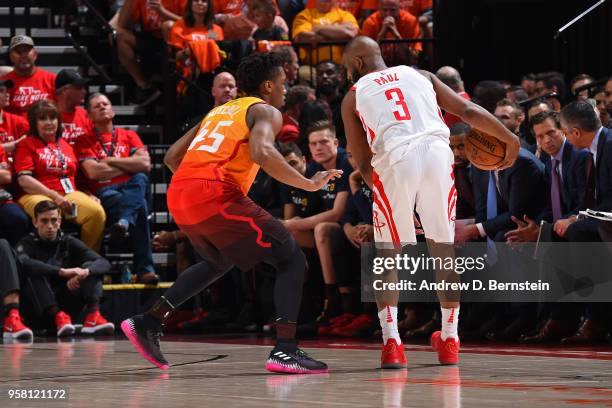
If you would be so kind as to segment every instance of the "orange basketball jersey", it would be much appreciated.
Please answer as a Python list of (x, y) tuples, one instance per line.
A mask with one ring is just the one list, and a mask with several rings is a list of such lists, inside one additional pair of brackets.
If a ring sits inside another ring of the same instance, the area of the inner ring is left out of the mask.
[(244, 97), (229, 102), (210, 111), (202, 121), (199, 128), (182, 161), (173, 177), (173, 181), (189, 179), (200, 179), (220, 181), (238, 187), (246, 196), (260, 167), (250, 157), (249, 140), (250, 130), (247, 125), (246, 118), (249, 107), (258, 103), (266, 103), (262, 100), (254, 97)]

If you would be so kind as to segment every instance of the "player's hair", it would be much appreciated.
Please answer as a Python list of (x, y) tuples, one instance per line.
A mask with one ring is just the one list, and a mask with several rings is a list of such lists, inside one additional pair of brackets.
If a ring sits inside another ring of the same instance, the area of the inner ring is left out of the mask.
[(548, 110), (549, 111), (553, 111), (554, 109), (553, 105), (547, 100), (542, 98), (534, 101), (529, 105), (527, 109), (527, 113), (533, 108), (543, 104), (547, 106)]
[(28, 110), (27, 115), (31, 134), (40, 139), (41, 137), (38, 131), (37, 121), (46, 117), (50, 117), (58, 120), (58, 126), (56, 132), (56, 138), (59, 140), (62, 136), (62, 131), (61, 114), (55, 102), (48, 100), (40, 100), (32, 105)]
[(309, 95), (315, 95), (315, 90), (307, 86), (303, 85), (295, 85), (290, 88), (286, 94), (285, 109), (290, 109), (302, 104), (308, 100)]
[(280, 143), (279, 148), (279, 150), (282, 156), (285, 157), (292, 153), (299, 157), (303, 157), (304, 155), (300, 148), (299, 149), (298, 145), (293, 142), (289, 142), (285, 143)]
[(526, 80), (531, 81), (535, 81), (536, 79), (536, 75), (533, 73), (529, 73), (524, 75), (523, 76), (521, 80), (522, 81)]
[[(210, 31), (213, 27), (214, 19), (214, 0), (207, 0), (208, 6), (207, 10), (204, 17), (204, 24)], [(185, 11), (184, 19), (186, 26), (191, 27), (195, 26), (195, 17), (192, 10), (192, 6), (193, 0), (188, 0), (187, 5)]]
[(316, 64), (316, 68), (323, 64), (329, 64), (333, 65), (333, 66), (336, 71), (340, 71), (340, 66), (332, 60), (323, 60)]
[(267, 80), (272, 80), (275, 76), (279, 74), (279, 70), (275, 70), (275, 68), (283, 69), (283, 62), (280, 56), (276, 53), (253, 53), (243, 59), (238, 68), (237, 73), (237, 82), (239, 89), (249, 94), (258, 93), (260, 85)]
[(530, 129), (533, 131), (533, 127), (542, 123), (547, 119), (551, 119), (557, 129), (561, 129), (560, 118), (558, 112), (552, 111), (546, 111), (538, 113), (534, 117), (530, 119), (529, 124)]
[(565, 106), (561, 111), (561, 119), (567, 124), (572, 127), (576, 127), (587, 132), (594, 132), (601, 127), (601, 122), (599, 116), (591, 104), (585, 101), (575, 101)]
[(450, 135), (458, 135), (463, 134), (467, 135), (471, 130), (471, 126), (468, 124), (464, 122), (459, 122), (454, 124), (449, 128), (450, 132)]
[(336, 136), (336, 131), (334, 126), (332, 122), (327, 120), (320, 120), (322, 121), (317, 121), (313, 123), (307, 128), (306, 133), (305, 131), (307, 137), (308, 137), (314, 132), (325, 130), (329, 130), (333, 137), (334, 139)]
[(503, 99), (497, 102), (496, 107), (500, 107), (509, 106), (513, 108), (513, 112), (515, 116), (519, 116), (519, 115), (524, 113), (523, 110), (519, 104), (506, 98)]
[(55, 210), (59, 210), (59, 208), (57, 204), (50, 200), (44, 200), (38, 203), (37, 203), (35, 207), (34, 208), (34, 213), (36, 219), (40, 213), (41, 214), (48, 211)]

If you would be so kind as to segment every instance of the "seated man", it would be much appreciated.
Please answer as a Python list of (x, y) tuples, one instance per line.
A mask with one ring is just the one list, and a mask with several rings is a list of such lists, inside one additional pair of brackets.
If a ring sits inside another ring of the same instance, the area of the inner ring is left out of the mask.
[(87, 179), (88, 188), (99, 198), (109, 218), (115, 222), (110, 229), (114, 243), (123, 241), (130, 236), (133, 244), (135, 271), (140, 283), (156, 284), (160, 279), (154, 270), (152, 255), (150, 227), (148, 221), (148, 206), (146, 197), (149, 186), (148, 173), (151, 167), (149, 154), (139, 137), (135, 132), (119, 128), (113, 126), (114, 111), (108, 98), (102, 94), (94, 94), (88, 98), (87, 109), (94, 126), (93, 133), (79, 139), (77, 154), (82, 169)]
[[(420, 36), (420, 30), (418, 18), (405, 10), (401, 9), (399, 0), (380, 0), (378, 3), (378, 11), (371, 15), (363, 22), (362, 29), (362, 34), (367, 36), (377, 41), (388, 39), (418, 39)], [(386, 61), (388, 61), (393, 65), (414, 63), (419, 54), (422, 50), (422, 46), (420, 42), (415, 42), (408, 44), (386, 44), (382, 46), (382, 51)]]
[(466, 136), (470, 133), (471, 127), (464, 122), (459, 122), (450, 126), (450, 134), (449, 143), (454, 156), (454, 170), (455, 184), (457, 192), (456, 219), (458, 220), (474, 218), (475, 214), (475, 207), (472, 177), (472, 167), (467, 158), (464, 145)]
[(20, 239), (26, 235), (30, 227), (30, 221), (26, 213), (22, 210), (20, 206), (13, 201), (13, 197), (10, 191), (12, 183), (12, 167), (2, 146), (0, 144), (0, 238), (4, 238), (8, 240), (11, 245), (15, 245)]
[[(54, 320), (58, 337), (72, 335), (75, 331), (70, 315), (62, 311), (71, 308), (77, 316), (85, 305), (85, 316), (81, 333), (90, 334), (114, 333), (114, 325), (110, 323), (100, 314), (99, 307), (102, 290), (103, 275), (110, 271), (111, 266), (108, 261), (89, 248), (81, 241), (69, 235), (64, 235), (60, 229), (61, 218), (58, 206), (49, 199), (38, 203), (35, 207), (34, 225), (37, 230), (17, 243), (16, 251), (25, 283), (22, 296), (24, 300), (33, 304), (39, 317), (46, 316)], [(20, 290), (17, 282), (13, 282), (13, 287), (4, 288), (6, 294)]]
[(28, 121), (21, 116), (10, 113), (4, 110), (9, 106), (10, 100), (9, 90), (13, 88), (14, 84), (12, 80), (0, 80), (0, 145), (9, 156), (11, 156), (18, 142), (24, 139), (29, 130), (29, 126)]
[(348, 41), (357, 35), (359, 29), (358, 24), (355, 18), (352, 14), (337, 7), (337, 0), (316, 0), (316, 6), (312, 9), (305, 9), (296, 16), (293, 22), (292, 37), (293, 41), (299, 43), (308, 43), (314, 46), (300, 49), (300, 60), (305, 64), (314, 65), (321, 61), (328, 60), (333, 60), (336, 64), (341, 64), (341, 58), (342, 48), (338, 46), (324, 46), (316, 47), (316, 43), (324, 41)]
[(352, 171), (345, 151), (337, 149), (339, 142), (335, 135), (335, 130), (330, 121), (320, 121), (314, 123), (307, 131), (309, 146), (312, 156), (313, 162), (308, 165), (306, 172), (306, 177), (310, 177), (318, 171), (323, 171), (334, 168), (344, 170), (341, 178), (331, 181), (320, 190), (309, 195), (307, 200), (312, 201), (312, 205), (319, 205), (322, 211), (313, 215), (302, 218), (293, 218), (283, 221), (284, 225), (302, 247), (315, 248), (314, 236), (318, 225), (324, 222), (339, 222), (344, 213), (349, 193), (348, 178)]
[(82, 77), (76, 70), (68, 69), (62, 69), (58, 74), (55, 81), (57, 106), (61, 113), (62, 133), (62, 138), (74, 147), (78, 138), (84, 136), (91, 131), (91, 123), (86, 111), (82, 107), (86, 92), (86, 85), (89, 81)]
[(31, 329), (25, 325), (19, 311), (20, 279), (12, 248), (6, 240), (0, 238), (0, 295), (3, 299), (5, 314), (3, 329), (3, 340), (16, 339), (23, 340), (32, 339), (33, 333)]
[[(294, 187), (282, 184), (280, 191), (282, 210), (282, 219), (286, 220), (295, 219), (301, 219), (309, 216), (312, 209), (309, 205), (308, 192)], [(281, 154), (289, 164), (301, 174), (305, 176), (307, 167), (306, 159), (297, 145), (292, 142), (281, 144), (280, 149)]]

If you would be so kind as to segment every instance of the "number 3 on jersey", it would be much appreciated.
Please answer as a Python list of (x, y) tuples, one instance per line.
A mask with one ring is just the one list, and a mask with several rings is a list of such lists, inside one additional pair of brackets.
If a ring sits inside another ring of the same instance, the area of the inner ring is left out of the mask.
[(400, 107), (400, 110), (393, 111), (396, 120), (411, 120), (410, 113), (403, 94), (400, 88), (387, 89), (385, 93), (386, 98), (390, 101), (394, 101), (396, 105)]
[(224, 139), (224, 135), (218, 132), (219, 128), (232, 125), (234, 121), (219, 121), (210, 133), (208, 128), (210, 124), (209, 120), (199, 129), (198, 133), (189, 146), (188, 150), (193, 150), (199, 144), (197, 150), (213, 153), (217, 152)]

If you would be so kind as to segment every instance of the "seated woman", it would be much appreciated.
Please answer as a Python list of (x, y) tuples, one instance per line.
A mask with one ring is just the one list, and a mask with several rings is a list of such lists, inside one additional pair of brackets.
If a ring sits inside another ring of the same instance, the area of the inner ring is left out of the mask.
[(61, 138), (62, 132), (60, 113), (54, 102), (43, 100), (32, 105), (28, 111), (28, 119), (30, 126), (30, 134), (18, 144), (14, 158), (14, 166), (19, 186), (24, 194), (17, 201), (33, 220), (35, 205), (42, 201), (50, 199), (60, 207), (63, 217), (81, 227), (81, 237), (87, 246), (95, 251), (100, 250), (106, 217), (104, 210), (99, 201), (84, 193), (76, 190), (75, 178), (78, 162), (72, 147)]

